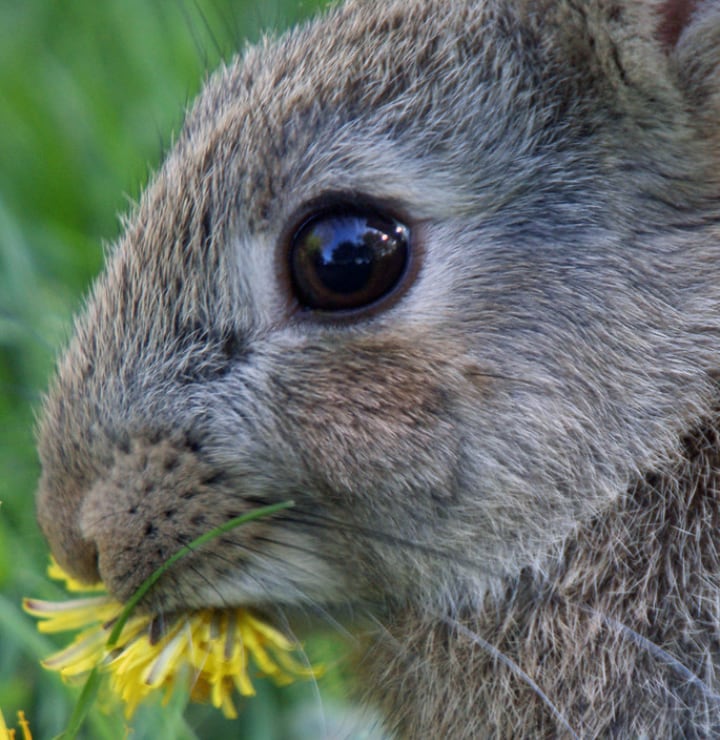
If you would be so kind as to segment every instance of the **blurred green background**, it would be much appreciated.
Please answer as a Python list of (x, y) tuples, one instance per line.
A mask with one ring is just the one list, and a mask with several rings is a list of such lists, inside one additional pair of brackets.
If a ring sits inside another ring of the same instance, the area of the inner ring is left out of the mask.
[[(120, 230), (118, 217), (138, 195), (181, 124), (184, 107), (196, 94), (206, 73), (264, 31), (279, 31), (316, 11), (322, 0), (0, 0), (0, 502), (0, 708), (13, 725), (17, 709), (26, 711), (36, 740), (53, 737), (64, 728), (77, 694), (38, 666), (38, 660), (68, 638), (54, 641), (37, 633), (34, 622), (20, 611), (22, 595), (57, 598), (62, 594), (46, 580), (47, 550), (35, 524), (33, 494), (39, 471), (33, 444), (34, 416), (53, 365), (54, 354), (68, 336), (71, 316), (102, 263), (103, 244), (111, 243)], [(259, 684), (259, 696), (246, 704), (239, 721), (227, 724), (215, 710), (201, 707), (142, 708), (132, 721), (129, 736), (121, 712), (94, 712), (85, 732), (87, 738), (260, 738), (264, 740), (342, 736), (333, 728), (333, 697), (343, 692), (336, 680), (323, 689), (322, 702), (311, 683), (282, 690)], [(325, 713), (326, 731), (318, 723), (318, 714)], [(344, 732), (343, 737), (361, 737), (357, 732)]]

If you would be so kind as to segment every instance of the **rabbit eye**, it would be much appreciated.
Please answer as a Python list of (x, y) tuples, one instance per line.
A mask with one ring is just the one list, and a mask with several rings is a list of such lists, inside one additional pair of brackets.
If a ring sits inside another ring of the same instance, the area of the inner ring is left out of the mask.
[(409, 259), (409, 229), (395, 219), (373, 212), (361, 210), (328, 211), (311, 218), (300, 227), (292, 239), (290, 257), (291, 278), (297, 299), (303, 308), (327, 311), (358, 309), (372, 304), (391, 292), (403, 275)]

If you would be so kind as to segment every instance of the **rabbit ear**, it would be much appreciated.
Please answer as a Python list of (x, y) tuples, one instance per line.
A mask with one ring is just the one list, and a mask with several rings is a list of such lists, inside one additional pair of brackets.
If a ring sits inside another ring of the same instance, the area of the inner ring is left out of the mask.
[(686, 97), (700, 114), (708, 117), (714, 131), (717, 131), (717, 117), (720, 113), (720, 2), (716, 0), (667, 0), (660, 5), (663, 13), (663, 41), (668, 45), (675, 72)]
[(674, 48), (685, 28), (689, 25), (698, 5), (697, 0), (664, 0), (659, 6), (660, 24), (657, 30), (658, 37), (668, 49)]

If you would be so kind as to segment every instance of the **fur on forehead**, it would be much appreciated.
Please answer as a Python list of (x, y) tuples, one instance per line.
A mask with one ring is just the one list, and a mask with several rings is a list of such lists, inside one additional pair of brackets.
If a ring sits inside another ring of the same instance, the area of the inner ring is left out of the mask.
[[(621, 127), (629, 161), (646, 163), (648, 170), (687, 168), (681, 181), (674, 177), (672, 198), (695, 200), (693, 176), (715, 159), (698, 149), (690, 153), (687, 142), (697, 137), (703, 120), (689, 112), (688, 101), (700, 100), (713, 68), (711, 51), (720, 23), (711, 23), (712, 9), (678, 16), (679, 3), (597, 0), (581, 3), (558, 3), (547, 0), (478, 1), (394, 0), (384, 5), (353, 1), (277, 40), (267, 39), (214, 75), (188, 117), (179, 141), (144, 199), (125, 244), (136, 257), (128, 269), (145, 271), (150, 261), (168, 262), (168, 251), (181, 251), (173, 261), (173, 280), (184, 270), (188, 282), (201, 274), (234, 273), (229, 254), (208, 247), (226, 242), (228, 231), (245, 234), (265, 232), (272, 241), (297, 208), (325, 191), (364, 192), (382, 200), (411, 203), (414, 218), (443, 218), (464, 213), (493, 212), (506, 194), (517, 204), (535, 169), (546, 186), (557, 188), (559, 202), (570, 185), (577, 201), (583, 181), (592, 212), (602, 212), (603, 193), (623, 193), (625, 176), (618, 167), (620, 181), (613, 182), (608, 162), (621, 162), (616, 128)], [(658, 37), (664, 21), (683, 26), (672, 54)], [(217, 282), (200, 289), (210, 302), (238, 306), (237, 291), (217, 297)], [(184, 292), (167, 281), (166, 297), (172, 305)], [(707, 52), (691, 59), (687, 48), (696, 48), (698, 35)], [(646, 186), (663, 194), (667, 184), (662, 176)], [(621, 196), (613, 205), (620, 213), (629, 199)], [(604, 169), (602, 178), (593, 176), (598, 165)], [(603, 127), (615, 127), (604, 141)], [(533, 215), (539, 228), (543, 210)]]
[[(361, 190), (365, 182), (352, 174), (370, 170), (366, 180), (388, 192), (377, 192), (378, 197), (392, 197), (413, 179), (388, 184), (389, 165), (382, 179), (375, 176), (385, 157), (391, 164), (393, 150), (409, 169), (413, 153), (426, 164), (437, 154), (430, 208), (444, 189), (452, 193), (444, 201), (461, 202), (458, 192), (468, 188), (467, 158), (502, 139), (533, 144), (557, 136), (557, 122), (562, 118), (565, 141), (575, 126), (578, 140), (594, 125), (577, 112), (586, 107), (592, 116), (613, 107), (616, 96), (653, 98), (667, 115), (682, 115), (681, 96), (673, 84), (669, 58), (656, 36), (663, 19), (659, 3), (594, 1), (574, 4), (538, 0), (445, 2), (440, 0), (398, 0), (384, 4), (353, 2), (331, 11), (325, 18), (275, 40), (267, 39), (215, 75), (189, 116), (177, 158), (187, 163), (189, 150), (210, 169), (214, 161), (236, 161), (236, 167), (224, 169), (222, 193), (236, 192), (235, 211), (244, 213), (252, 230), (266, 226), (277, 216), (279, 195), (285, 210), (311, 196), (306, 186), (321, 171), (325, 190), (342, 181), (349, 189)], [(456, 141), (466, 138), (467, 147), (448, 146), (448, 137)], [(462, 162), (453, 162), (448, 152), (462, 152)], [(483, 161), (483, 177), (487, 182), (488, 166)]]

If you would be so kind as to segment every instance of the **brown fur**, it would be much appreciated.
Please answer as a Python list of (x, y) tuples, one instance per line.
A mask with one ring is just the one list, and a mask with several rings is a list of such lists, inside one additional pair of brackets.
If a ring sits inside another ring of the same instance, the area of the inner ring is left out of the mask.
[[(183, 132), (128, 223), (89, 299), (50, 391), (40, 426), (39, 520), (60, 563), (85, 580), (101, 578), (123, 599), (179, 545), (255, 505), (294, 498), (295, 509), (216, 540), (167, 573), (144, 606), (163, 611), (226, 603), (330, 609), (347, 605), (370, 620), (359, 668), (368, 699), (383, 708), (388, 728), (403, 737), (710, 736), (720, 734), (720, 600), (717, 407), (720, 350), (720, 9), (716, 2), (655, 2), (651, 0), (395, 0), (387, 3), (351, 2), (276, 41), (266, 41), (215, 75), (189, 114)], [(324, 317), (299, 311), (287, 275), (287, 242), (295, 227), (328, 194), (389, 206), (413, 233), (413, 268), (396, 300), (352, 317)]]

